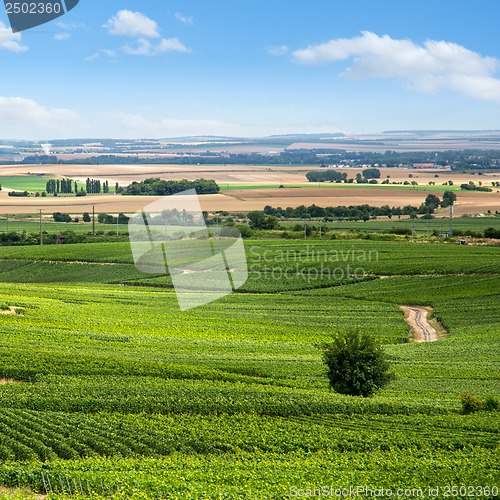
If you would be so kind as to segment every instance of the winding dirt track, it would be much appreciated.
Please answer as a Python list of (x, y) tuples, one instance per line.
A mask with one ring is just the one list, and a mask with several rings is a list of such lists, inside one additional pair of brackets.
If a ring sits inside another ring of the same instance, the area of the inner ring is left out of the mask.
[(413, 332), (413, 337), (411, 340), (414, 342), (431, 342), (439, 339), (436, 329), (429, 324), (427, 317), (430, 311), (426, 308), (413, 306), (407, 306), (401, 305), (400, 307), (405, 313), (405, 319), (410, 326)]

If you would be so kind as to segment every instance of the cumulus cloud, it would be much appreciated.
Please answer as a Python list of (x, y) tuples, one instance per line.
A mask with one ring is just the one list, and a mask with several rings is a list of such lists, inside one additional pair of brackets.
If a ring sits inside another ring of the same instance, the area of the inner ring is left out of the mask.
[(158, 45), (154, 45), (148, 40), (142, 38), (138, 40), (138, 45), (135, 49), (128, 46), (123, 47), (124, 52), (130, 55), (156, 56), (170, 51), (179, 52), (190, 52), (190, 49), (185, 46), (176, 38), (162, 39)]
[(18, 53), (24, 52), (28, 50), (28, 47), (21, 45), (21, 33), (13, 33), (11, 29), (6, 26), (1, 20), (0, 22), (0, 49), (2, 49)]
[(280, 45), (282, 46), (272, 46), (268, 48), (268, 53), (271, 55), (278, 56), (286, 54), (289, 50), (288, 46), (284, 45)]
[(352, 78), (402, 78), (409, 83), (411, 87), (424, 92), (434, 92), (447, 89), (477, 98), (500, 102), (500, 81), (493, 76), (500, 68), (500, 61), (492, 57), (485, 57), (460, 45), (450, 42), (429, 40), (419, 45), (408, 39), (397, 40), (387, 35), (381, 36), (365, 31), (361, 36), (345, 39), (337, 39), (293, 52), (293, 60), (298, 63), (307, 64), (324, 64), (348, 60), (353, 61), (345, 72), (345, 76)]
[(103, 27), (107, 29), (110, 34), (134, 37), (158, 38), (160, 37), (158, 25), (155, 21), (149, 18), (145, 15), (141, 13), (128, 10), (120, 10), (117, 14), (110, 19)]
[(150, 120), (141, 115), (128, 114), (120, 112), (114, 113), (107, 113), (106, 118), (118, 121), (121, 126), (129, 132), (127, 133), (140, 137), (178, 137), (194, 135), (230, 135), (238, 132), (241, 129), (239, 125), (213, 120), (192, 120), (168, 118), (157, 121)]
[(180, 13), (175, 13), (175, 18), (179, 21), (186, 24), (193, 25), (193, 16), (185, 16)]
[(74, 111), (69, 109), (49, 108), (40, 105), (33, 100), (17, 97), (0, 97), (0, 126), (22, 129), (27, 128), (31, 130), (36, 129), (57, 131), (66, 130), (68, 126), (77, 127), (81, 127), (82, 123), (78, 114)]
[(54, 34), (54, 39), (58, 41), (61, 41), (66, 40), (70, 38), (70, 34), (68, 33), (60, 33), (55, 35)]

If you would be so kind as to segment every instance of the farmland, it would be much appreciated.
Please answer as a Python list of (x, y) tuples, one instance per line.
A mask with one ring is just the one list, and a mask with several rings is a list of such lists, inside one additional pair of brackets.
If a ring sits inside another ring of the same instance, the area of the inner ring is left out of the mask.
[[(423, 488), (427, 499), (429, 486), (473, 485), (492, 488), (499, 480), (499, 412), (460, 415), (460, 393), (465, 390), (481, 398), (500, 395), (499, 334), (500, 261), (497, 246), (462, 246), (451, 244), (336, 239), (303, 241), (274, 239), (245, 241), (250, 277), (241, 290), (213, 303), (181, 313), (168, 276), (140, 274), (134, 267), (129, 243), (101, 243), (32, 247), (0, 247), (0, 286), (2, 307), (14, 308), (15, 314), (1, 315), (0, 371), (7, 382), (0, 386), (0, 481), (7, 487), (28, 487), (36, 491), (48, 491), (49, 478), (55, 499), (69, 493), (68, 485), (88, 496), (101, 493), (104, 486), (118, 498), (287, 498), (293, 486), (347, 488), (351, 485), (392, 488)], [(331, 333), (351, 328), (372, 332), (383, 344), (397, 379), (369, 400), (330, 393), (321, 359), (321, 344), (329, 341)], [(447, 334), (438, 342), (413, 344), (399, 304), (428, 306)], [(347, 266), (362, 267), (363, 276), (346, 278)], [(321, 265), (331, 273), (311, 279)]]
[[(459, 200), (455, 208), (457, 215), (482, 213), (500, 210), (500, 195), (496, 186), (491, 193), (460, 192), (460, 184), (472, 182), (489, 187), (500, 180), (498, 172), (465, 172), (445, 170), (432, 170), (424, 171), (397, 167), (380, 169), (382, 180), (399, 183), (385, 185), (313, 183), (308, 183), (306, 177), (308, 171), (318, 169), (318, 165), (241, 165), (15, 165), (2, 167), (0, 184), (7, 188), (37, 191), (43, 191), (47, 177), (66, 177), (84, 183), (87, 177), (109, 182), (111, 192), (117, 182), (122, 188), (132, 183), (154, 177), (170, 180), (194, 180), (200, 178), (216, 180), (222, 193), (200, 196), (202, 208), (209, 211), (240, 211), (261, 210), (267, 205), (284, 207), (317, 204), (325, 206), (352, 205), (367, 203), (374, 206), (386, 205), (390, 195), (391, 205), (402, 206), (409, 204), (418, 206), (429, 193), (441, 196), (445, 189), (459, 192)], [(117, 196), (113, 193), (76, 198), (71, 196), (39, 198), (31, 197), (21, 200), (11, 197), (5, 192), (0, 192), (0, 213), (33, 213), (41, 209), (44, 214), (59, 211), (70, 213), (79, 213), (91, 210), (94, 204), (98, 212), (117, 213), (132, 213), (158, 198)], [(353, 179), (363, 168), (347, 167), (335, 169)], [(415, 186), (402, 184), (415, 181)], [(27, 169), (35, 175), (26, 176)]]

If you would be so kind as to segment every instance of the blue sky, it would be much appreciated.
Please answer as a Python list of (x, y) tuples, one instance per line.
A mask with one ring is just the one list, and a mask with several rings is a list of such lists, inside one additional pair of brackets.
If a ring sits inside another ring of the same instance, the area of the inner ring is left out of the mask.
[(366, 1), (313, 0), (305, 2), (275, 0), (233, 1), (147, 0), (142, 2), (125, 0), (81, 0), (78, 6), (60, 19), (17, 35), (11, 33), (4, 7), (0, 5), (0, 138), (37, 140), (72, 137), (155, 138), (191, 135), (256, 136), (287, 133), (365, 133), (399, 129), (500, 129), (500, 47), (498, 29), (500, 3), (494, 0), (401, 2), (392, 0)]

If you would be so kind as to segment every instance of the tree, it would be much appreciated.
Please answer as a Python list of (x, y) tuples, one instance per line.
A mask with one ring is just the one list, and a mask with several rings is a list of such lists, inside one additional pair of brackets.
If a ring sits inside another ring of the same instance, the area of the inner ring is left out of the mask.
[(53, 218), (55, 222), (72, 222), (72, 220), (69, 214), (63, 214), (59, 212), (55, 212), (54, 214), (53, 212)]
[(275, 229), (278, 225), (276, 217), (270, 216), (265, 217), (262, 212), (256, 211), (248, 213), (249, 224), (250, 228), (255, 229), (266, 229), (270, 230)]
[(432, 205), (435, 207), (439, 206), (440, 200), (437, 196), (433, 194), (429, 194), (426, 198), (425, 201), (425, 205), (430, 206), (428, 205)]
[(380, 178), (380, 170), (376, 168), (368, 168), (370, 169), (363, 170), (362, 174), (365, 179), (376, 179)]
[(335, 336), (332, 343), (324, 346), (324, 362), (328, 368), (327, 374), (331, 388), (336, 392), (349, 395), (367, 397), (371, 395), (377, 390), (388, 384), (394, 377), (389, 371), (389, 365), (385, 360), (382, 348), (369, 334), (360, 335), (359, 330), (352, 330), (344, 333), (340, 333)]
[(495, 227), (490, 227), (486, 229), (485, 229), (483, 234), (485, 238), (489, 238), (500, 239), (500, 230), (493, 228)]
[(433, 194), (429, 194), (426, 198), (424, 204), (428, 209), (428, 213), (433, 213), (440, 205), (440, 198)]
[(86, 213), (83, 213), (83, 221), (86, 222), (90, 222), (91, 220), (90, 216), (88, 212), (84, 212)]
[(454, 192), (450, 191), (445, 191), (443, 194), (443, 198), (441, 202), (441, 207), (444, 208), (454, 204), (453, 203), (456, 201), (456, 195)]

